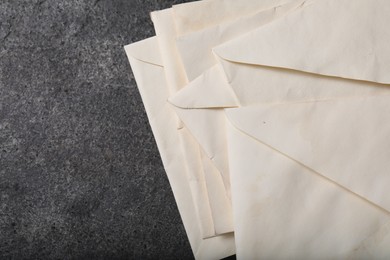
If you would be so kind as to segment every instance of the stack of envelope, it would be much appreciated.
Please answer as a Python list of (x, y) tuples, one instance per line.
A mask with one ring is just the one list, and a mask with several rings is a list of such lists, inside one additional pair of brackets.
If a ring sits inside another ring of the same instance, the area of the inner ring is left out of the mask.
[(125, 46), (144, 104), (194, 255), (196, 259), (220, 259), (236, 253), (238, 259), (390, 259), (390, 0), (205, 0), (178, 5), (151, 14), (156, 33), (155, 37)]

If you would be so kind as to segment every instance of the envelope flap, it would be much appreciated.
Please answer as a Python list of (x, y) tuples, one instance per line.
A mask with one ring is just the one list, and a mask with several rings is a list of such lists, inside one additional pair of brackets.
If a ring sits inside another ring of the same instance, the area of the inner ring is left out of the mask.
[(157, 42), (157, 37), (152, 37), (147, 39), (127, 45), (124, 47), (127, 55), (138, 60), (162, 67), (164, 65), (163, 64), (159, 50), (156, 48)]
[(357, 0), (353, 1), (347, 0), (315, 0), (305, 7), (298, 10), (277, 21), (261, 27), (239, 38), (215, 48), (214, 52), (224, 59), (235, 62), (297, 70), (324, 75), (389, 84), (390, 78), (388, 71), (390, 64), (390, 31), (388, 27), (388, 16), (390, 12), (390, 2), (386, 0)]
[(390, 96), (381, 96), (368, 98), (355, 98), (347, 99), (266, 105), (235, 109), (227, 109), (226, 113), (228, 118), (233, 125), (248, 135), (290, 158), (315, 171), (323, 177), (340, 185), (390, 212), (390, 196), (388, 196), (388, 187), (390, 183), (390, 161), (388, 157), (388, 152), (390, 145), (390, 123), (387, 116), (390, 112)]
[(169, 99), (169, 102), (178, 107), (186, 109), (207, 108), (213, 108), (236, 107), (239, 105), (234, 93), (221, 70), (220, 65), (216, 65), (191, 82), (184, 88)]

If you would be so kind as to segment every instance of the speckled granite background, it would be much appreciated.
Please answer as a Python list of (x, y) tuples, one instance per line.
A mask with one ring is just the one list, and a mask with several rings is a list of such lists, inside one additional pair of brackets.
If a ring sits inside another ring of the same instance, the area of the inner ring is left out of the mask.
[(71, 0), (64, 1), (25, 0), (0, 0), (0, 259), (192, 259), (192, 253), (148, 123), (138, 91), (123, 49), (123, 45), (152, 36), (154, 32), (149, 16), (149, 11), (166, 8), (185, 1), (141, 0)]

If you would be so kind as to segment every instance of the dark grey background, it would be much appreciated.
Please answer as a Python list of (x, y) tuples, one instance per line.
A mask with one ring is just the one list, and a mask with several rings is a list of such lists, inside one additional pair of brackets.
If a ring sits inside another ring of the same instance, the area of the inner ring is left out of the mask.
[(141, 0), (0, 0), (0, 259), (183, 259), (192, 258), (192, 253), (148, 123), (136, 85), (123, 49), (123, 45), (152, 36), (154, 32), (149, 16), (150, 11), (166, 8), (185, 1)]

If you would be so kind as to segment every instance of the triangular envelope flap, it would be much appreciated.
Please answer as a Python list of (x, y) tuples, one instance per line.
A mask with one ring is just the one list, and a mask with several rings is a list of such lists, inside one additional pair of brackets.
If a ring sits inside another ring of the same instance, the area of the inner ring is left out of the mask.
[(163, 64), (160, 53), (157, 47), (156, 49), (156, 46), (158, 46), (157, 41), (157, 37), (153, 37), (137, 42), (124, 46), (126, 53), (129, 58), (131, 57), (141, 61), (160, 66), (163, 66)]
[(214, 53), (227, 60), (242, 63), (291, 69), (326, 75), (389, 84), (390, 80), (388, 69), (390, 65), (390, 33), (389, 26), (390, 0), (357, 0), (353, 1), (347, 0), (317, 0), (310, 3), (306, 7), (294, 12), (279, 20), (259, 28), (243, 36), (214, 49)]
[(381, 96), (379, 97), (344, 99), (336, 100), (278, 104), (274, 105), (266, 105), (226, 110), (227, 117), (233, 125), (242, 131), (279, 152), (313, 170), (324, 177), (348, 189), (354, 193), (389, 211), (390, 211), (390, 194), (388, 190), (390, 183), (390, 162), (388, 153), (390, 146), (390, 122), (388, 118), (390, 111), (390, 96)]
[(169, 99), (169, 102), (178, 107), (186, 109), (201, 108), (236, 107), (238, 106), (238, 102), (233, 91), (227, 81), (219, 65), (216, 65), (191, 82), (184, 88)]

